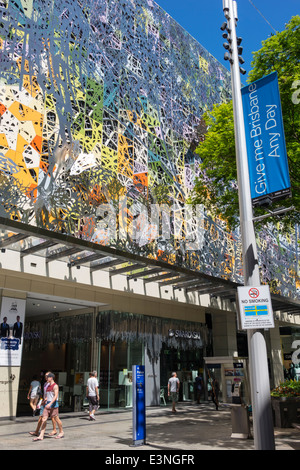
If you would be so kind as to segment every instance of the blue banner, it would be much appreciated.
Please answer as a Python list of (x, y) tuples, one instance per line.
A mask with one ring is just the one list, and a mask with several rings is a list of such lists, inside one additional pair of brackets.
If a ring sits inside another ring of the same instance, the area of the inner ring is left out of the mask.
[(269, 198), (272, 201), (291, 196), (290, 182), (281, 106), (278, 83), (277, 72), (274, 72), (246, 86), (241, 89), (242, 96), (249, 172), (251, 195), (253, 205), (259, 205), (263, 199)]
[(145, 366), (137, 365), (132, 365), (133, 377), (133, 441), (134, 445), (139, 445), (145, 443), (146, 433), (145, 392)]

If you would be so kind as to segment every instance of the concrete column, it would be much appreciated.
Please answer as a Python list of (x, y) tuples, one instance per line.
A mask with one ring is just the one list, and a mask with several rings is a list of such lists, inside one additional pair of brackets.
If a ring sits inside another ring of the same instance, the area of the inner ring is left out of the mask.
[(213, 313), (212, 316), (213, 347), (213, 352), (214, 356), (237, 356), (237, 348), (236, 325), (236, 319), (234, 314), (220, 313)]

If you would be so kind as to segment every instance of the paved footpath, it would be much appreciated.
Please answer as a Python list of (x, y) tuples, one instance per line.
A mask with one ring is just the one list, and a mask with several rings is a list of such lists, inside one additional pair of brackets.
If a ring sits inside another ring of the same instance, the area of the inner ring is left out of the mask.
[[(29, 416), (25, 417), (19, 417), (14, 421), (0, 421), (0, 451), (25, 450), (101, 450), (103, 454), (108, 456), (123, 455), (131, 456), (144, 455), (143, 451), (160, 456), (168, 451), (173, 454), (177, 452), (187, 454), (203, 450), (216, 450), (245, 451), (254, 450), (254, 439), (237, 439), (231, 438), (231, 412), (229, 407), (221, 405), (218, 412), (211, 403), (185, 405), (180, 403), (176, 414), (172, 413), (169, 406), (146, 408), (146, 444), (139, 446), (133, 446), (132, 433), (132, 410), (109, 412), (99, 410), (96, 415), (96, 420), (91, 422), (86, 412), (60, 414), (65, 435), (63, 439), (57, 439), (45, 436), (43, 441), (34, 442), (29, 432), (35, 430), (38, 418)], [(275, 428), (275, 435), (276, 450), (300, 450), (300, 432), (294, 429), (281, 429)], [(47, 425), (46, 434), (53, 429), (50, 420)]]

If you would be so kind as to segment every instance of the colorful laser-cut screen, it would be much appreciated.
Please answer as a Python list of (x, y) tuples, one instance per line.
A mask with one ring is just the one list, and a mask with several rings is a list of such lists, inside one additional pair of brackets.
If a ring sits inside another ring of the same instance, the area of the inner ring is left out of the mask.
[[(227, 233), (225, 224), (209, 218), (202, 207), (193, 215), (186, 208), (186, 202), (199, 171), (199, 161), (193, 152), (199, 140), (199, 128), (204, 111), (230, 97), (230, 79), (228, 71), (152, 0), (0, 0), (1, 29), (0, 34), (1, 67), (0, 76), (0, 189), (1, 197), (0, 212), (2, 216), (61, 232), (102, 244), (106, 244), (175, 263), (179, 262), (195, 269), (238, 280), (242, 277), (239, 235)], [(157, 205), (166, 208), (166, 226), (169, 230), (169, 237), (159, 235), (149, 215)], [(107, 220), (112, 221), (117, 230), (107, 231)], [(107, 217), (108, 206), (112, 208), (113, 218)], [(289, 249), (290, 256), (294, 258), (294, 249)]]

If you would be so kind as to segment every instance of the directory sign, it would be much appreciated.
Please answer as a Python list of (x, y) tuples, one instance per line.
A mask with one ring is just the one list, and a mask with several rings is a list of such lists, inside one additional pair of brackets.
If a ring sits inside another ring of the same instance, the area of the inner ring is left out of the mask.
[(146, 425), (145, 402), (145, 366), (135, 365), (133, 367), (133, 388), (132, 386), (133, 394), (133, 445), (141, 445), (145, 443), (146, 433)]

